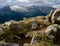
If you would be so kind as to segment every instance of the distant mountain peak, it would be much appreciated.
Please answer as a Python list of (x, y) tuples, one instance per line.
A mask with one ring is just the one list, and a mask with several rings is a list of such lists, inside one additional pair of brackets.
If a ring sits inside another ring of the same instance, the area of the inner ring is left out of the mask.
[(9, 5), (8, 5), (4, 7), (0, 9), (0, 10), (5, 11), (11, 11), (11, 9)]

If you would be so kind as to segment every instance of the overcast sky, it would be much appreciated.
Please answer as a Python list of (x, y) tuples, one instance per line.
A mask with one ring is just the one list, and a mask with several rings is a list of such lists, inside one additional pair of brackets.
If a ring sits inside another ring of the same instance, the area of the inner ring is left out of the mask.
[(21, 5), (21, 2), (30, 3), (34, 3), (39, 2), (44, 4), (48, 4), (56, 6), (56, 5), (60, 6), (60, 0), (0, 0), (0, 5), (2, 6), (6, 5), (10, 4), (9, 5), (17, 3), (15, 2), (20, 2)]

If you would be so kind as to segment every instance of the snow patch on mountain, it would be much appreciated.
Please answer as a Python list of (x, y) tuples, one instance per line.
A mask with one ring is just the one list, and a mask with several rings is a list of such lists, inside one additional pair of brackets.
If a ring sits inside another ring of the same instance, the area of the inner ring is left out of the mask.
[(14, 6), (10, 6), (11, 10), (20, 12), (21, 11), (22, 11), (25, 12), (23, 11), (27, 12), (28, 10), (26, 8), (15, 5)]

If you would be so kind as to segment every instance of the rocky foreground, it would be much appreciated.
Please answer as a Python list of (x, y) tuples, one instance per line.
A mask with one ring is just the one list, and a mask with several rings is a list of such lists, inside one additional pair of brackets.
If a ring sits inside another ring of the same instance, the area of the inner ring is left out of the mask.
[[(51, 11), (50, 14), (49, 14), (46, 16), (40, 16), (29, 18), (24, 18), (24, 19), (20, 21), (16, 21), (12, 20), (8, 22), (3, 23), (5, 24), (0, 24), (0, 41), (2, 41), (1, 45), (2, 44), (11, 43), (17, 43), (21, 46), (55, 46), (59, 45), (60, 46), (60, 9), (56, 9), (55, 11)], [(12, 46), (14, 45), (9, 45)]]

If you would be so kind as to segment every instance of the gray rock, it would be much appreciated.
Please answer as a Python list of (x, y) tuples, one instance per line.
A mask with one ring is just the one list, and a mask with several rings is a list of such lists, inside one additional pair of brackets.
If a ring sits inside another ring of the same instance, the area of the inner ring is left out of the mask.
[(19, 46), (19, 44), (15, 44), (12, 43), (8, 44), (0, 44), (0, 46)]
[(45, 33), (49, 35), (50, 38), (54, 38), (55, 36), (56, 34), (57, 36), (57, 31), (58, 33), (60, 29), (60, 25), (56, 24), (51, 24), (53, 25), (48, 26), (45, 32)]
[(34, 21), (30, 23), (32, 24), (31, 29), (37, 29), (37, 23)]
[(57, 9), (53, 12), (52, 16), (51, 21), (52, 19), (52, 23), (59, 24), (60, 24), (60, 9)]

